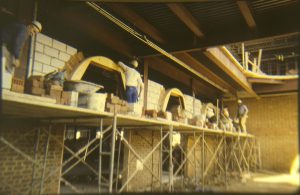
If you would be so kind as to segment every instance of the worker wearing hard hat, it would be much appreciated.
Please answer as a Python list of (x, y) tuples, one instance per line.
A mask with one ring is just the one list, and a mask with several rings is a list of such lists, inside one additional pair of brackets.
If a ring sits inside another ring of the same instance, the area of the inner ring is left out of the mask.
[(245, 133), (247, 133), (246, 126), (246, 122), (248, 115), (247, 116), (248, 112), (248, 109), (246, 105), (242, 103), (242, 100), (238, 99), (237, 101), (238, 105), (237, 116), (239, 124), (240, 130)]
[(25, 42), (28, 40), (29, 36), (32, 36), (39, 32), (41, 32), (42, 28), (42, 27), (41, 23), (37, 21), (34, 21), (27, 25), (20, 23), (12, 23), (5, 26), (3, 28), (1, 32), (1, 41), (2, 43), (3, 55), (6, 59), (6, 64), (5, 62), (6, 70), (11, 73), (12, 73), (15, 67), (18, 67), (20, 64), (20, 59)]
[(118, 64), (124, 71), (125, 72), (126, 82), (126, 96), (128, 103), (136, 103), (140, 97), (142, 93), (144, 86), (140, 73), (135, 69), (138, 67), (138, 63), (137, 60), (133, 60), (129, 63), (133, 66), (133, 68), (129, 67), (123, 63), (119, 61)]

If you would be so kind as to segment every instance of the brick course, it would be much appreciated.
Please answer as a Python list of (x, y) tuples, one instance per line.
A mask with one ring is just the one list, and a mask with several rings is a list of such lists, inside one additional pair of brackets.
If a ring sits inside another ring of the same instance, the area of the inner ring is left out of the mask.
[[(140, 191), (145, 189), (151, 187), (151, 183), (155, 187), (159, 186), (159, 181), (149, 172), (145, 166), (147, 166), (152, 169), (157, 178), (160, 178), (159, 174), (160, 172), (160, 147), (158, 147), (156, 151), (150, 157), (146, 162), (144, 167), (143, 170), (138, 171), (134, 178), (130, 181), (128, 187), (128, 191)], [(137, 153), (143, 158), (147, 156), (153, 148), (160, 140), (160, 131), (154, 131), (152, 137), (152, 132), (149, 130), (138, 130), (136, 131), (132, 130), (131, 137), (129, 140), (129, 130), (125, 134), (127, 141), (128, 139), (131, 145)], [(125, 148), (124, 155), (124, 167), (128, 167), (129, 173), (128, 178), (136, 169), (137, 159), (132, 152), (129, 153), (128, 148)], [(127, 171), (123, 176), (124, 180), (126, 181), (127, 175)], [(153, 141), (153, 146), (151, 145)], [(128, 154), (130, 155), (128, 159)]]
[[(0, 194), (13, 194), (30, 192), (30, 188), (32, 181), (33, 167), (33, 163), (25, 158), (21, 155), (4, 144), (5, 143), (0, 142), (1, 149), (0, 162)], [(1, 125), (1, 136), (34, 160), (34, 146), (36, 142), (36, 133), (37, 128), (45, 129), (49, 130), (47, 126), (27, 123), (23, 121), (11, 121)], [(52, 139), (50, 139), (45, 175), (47, 175), (62, 163), (62, 147)], [(39, 189), (39, 184), (42, 173), (42, 169), (44, 160), (44, 154), (47, 135), (45, 131), (41, 129), (39, 145), (37, 152), (37, 159), (38, 165), (35, 165), (35, 173), (34, 177), (37, 184), (33, 190), (33, 194), (37, 194)], [(57, 172), (44, 182), (44, 193), (53, 193), (57, 194), (59, 191), (59, 179), (60, 171)], [(52, 135), (62, 142), (63, 142), (64, 128), (58, 125), (52, 127), (51, 135)]]
[[(261, 146), (261, 150), (262, 168), (267, 170), (283, 172), (289, 172), (292, 162), (299, 152), (298, 147), (299, 140), (298, 139), (298, 100), (297, 93), (293, 95), (288, 95), (273, 97), (264, 97), (259, 100), (251, 99), (244, 99), (243, 101), (249, 109), (249, 112), (247, 122), (247, 128), (249, 132), (255, 135)], [(235, 116), (237, 106), (235, 102), (225, 102), (225, 104), (229, 106), (230, 115)]]

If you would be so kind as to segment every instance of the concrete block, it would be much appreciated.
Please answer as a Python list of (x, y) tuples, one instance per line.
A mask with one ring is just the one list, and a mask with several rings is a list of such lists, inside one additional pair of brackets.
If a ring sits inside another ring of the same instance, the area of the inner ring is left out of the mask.
[(35, 55), (35, 60), (39, 62), (42, 62), (44, 64), (50, 65), (51, 58), (48, 56), (38, 52), (36, 52)]
[(67, 45), (67, 52), (69, 55), (73, 55), (77, 53), (77, 49), (73, 47)]
[(43, 68), (43, 73), (48, 74), (46, 73), (53, 72), (55, 70), (56, 70), (58, 69), (49, 65), (45, 65), (44, 63)]
[(65, 62), (55, 58), (52, 58), (51, 61), (51, 66), (53, 66), (59, 68), (60, 68), (64, 67), (65, 63)]
[(67, 48), (66, 44), (56, 40), (53, 40), (53, 44), (52, 47), (61, 51), (66, 52), (66, 48)]
[(36, 38), (37, 42), (41, 43), (45, 45), (47, 45), (51, 47), (52, 45), (52, 38), (49, 37), (43, 34), (39, 33), (36, 35)]
[(41, 62), (35, 61), (34, 60), (33, 69), (35, 71), (42, 72), (42, 70), (43, 64)]
[(58, 58), (59, 51), (58, 50), (48, 46), (45, 46), (44, 50), (44, 54), (45, 54), (52, 57)]
[(70, 55), (64, 52), (60, 51), (59, 53), (59, 57), (58, 58), (63, 61), (66, 62), (70, 59)]
[(38, 51), (42, 53), (44, 52), (44, 45), (40, 43), (36, 42), (35, 47), (35, 51)]

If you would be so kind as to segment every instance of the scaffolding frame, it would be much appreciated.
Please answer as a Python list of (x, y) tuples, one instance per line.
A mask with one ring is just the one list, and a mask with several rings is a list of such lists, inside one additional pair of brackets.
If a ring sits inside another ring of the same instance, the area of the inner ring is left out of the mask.
[[(226, 186), (231, 173), (236, 172), (240, 175), (246, 172), (255, 171), (259, 168), (261, 163), (259, 151), (259, 145), (254, 136), (233, 133), (229, 134), (224, 131), (218, 131), (202, 129), (198, 127), (182, 127), (175, 122), (170, 121), (169, 126), (166, 123), (158, 124), (135, 125), (129, 126), (118, 124), (118, 115), (115, 114), (111, 117), (87, 117), (96, 121), (99, 133), (77, 151), (73, 151), (62, 142), (51, 135), (51, 131), (52, 125), (56, 123), (55, 119), (42, 119), (43, 122), (47, 121), (49, 125), (48, 130), (40, 128), (36, 129), (36, 139), (33, 158), (26, 154), (9, 142), (4, 137), (0, 137), (0, 141), (21, 155), (33, 164), (32, 182), (30, 187), (25, 194), (32, 194), (34, 189), (39, 186), (39, 194), (43, 194), (44, 184), (49, 178), (59, 171), (61, 172), (59, 181), (63, 183), (76, 193), (86, 193), (74, 185), (64, 177), (69, 172), (78, 164), (81, 163), (95, 174), (98, 178), (98, 192), (121, 193), (119, 192), (130, 191), (129, 185), (140, 170), (130, 170), (130, 164), (135, 157), (142, 164), (143, 168), (151, 174), (151, 183), (150, 187), (151, 191), (167, 191), (171, 192), (176, 191), (174, 187), (175, 178), (181, 173), (181, 187), (183, 188), (193, 183), (195, 189), (201, 188), (202, 191), (206, 191), (215, 175), (220, 176), (216, 179)], [(149, 144), (152, 148), (150, 152), (145, 156), (137, 152), (131, 145), (131, 132), (136, 129), (146, 129), (152, 132), (156, 131), (160, 134), (158, 143), (153, 144), (153, 133)], [(60, 166), (46, 174), (47, 153), (48, 153), (50, 140), (53, 140), (63, 148), (63, 153), (67, 152), (71, 155), (68, 159), (64, 159)], [(173, 132), (178, 132), (183, 136), (193, 137), (194, 141), (192, 147), (187, 150), (184, 146), (178, 145), (181, 152), (181, 162), (177, 162), (173, 157)], [(44, 151), (44, 159), (42, 165), (37, 162), (36, 156), (41, 131), (47, 132), (47, 139)], [(99, 150), (98, 170), (84, 160), (97, 149)], [(153, 171), (153, 161), (151, 167), (145, 165), (157, 150), (159, 153), (158, 174)], [(121, 149), (127, 148), (129, 150), (127, 167), (120, 168), (121, 156)], [(110, 155), (109, 166), (109, 176), (107, 179), (102, 169), (104, 155)], [(169, 158), (168, 167), (168, 183), (163, 184), (163, 164)], [(40, 178), (40, 182), (36, 182), (35, 173), (38, 166), (42, 166), (42, 178)], [(168, 155), (163, 159), (164, 149), (163, 141), (169, 140)], [(194, 175), (190, 176), (186, 173), (188, 162), (195, 170)], [(103, 151), (103, 143), (110, 142), (111, 146), (109, 151)], [(86, 125), (75, 118), (70, 124)], [(209, 139), (215, 140), (217, 144), (213, 147), (207, 143)], [(58, 122), (64, 124), (64, 141), (65, 137), (66, 125), (71, 122), (68, 117), (68, 122)], [(120, 175), (123, 175), (127, 170), (127, 177), (120, 180)], [(200, 148), (201, 152), (196, 152), (196, 147)], [(174, 170), (174, 164), (178, 165), (178, 169)], [(126, 138), (124, 132), (130, 133)], [(158, 187), (153, 184), (156, 182), (160, 185)], [(69, 163), (75, 159), (74, 163)], [(107, 121), (111, 120), (110, 125)], [(106, 122), (104, 126), (104, 118)]]

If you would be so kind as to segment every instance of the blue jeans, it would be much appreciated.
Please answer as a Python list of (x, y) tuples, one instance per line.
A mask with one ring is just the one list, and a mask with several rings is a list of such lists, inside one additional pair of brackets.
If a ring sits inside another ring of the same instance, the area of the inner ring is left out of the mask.
[(127, 86), (126, 89), (126, 94), (127, 102), (129, 103), (133, 103), (137, 102), (138, 95), (137, 90), (137, 88), (132, 86)]

